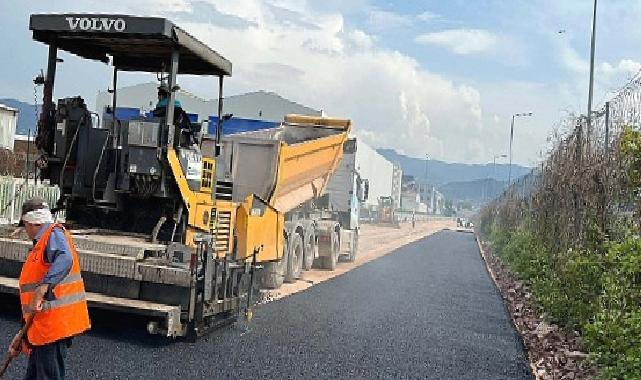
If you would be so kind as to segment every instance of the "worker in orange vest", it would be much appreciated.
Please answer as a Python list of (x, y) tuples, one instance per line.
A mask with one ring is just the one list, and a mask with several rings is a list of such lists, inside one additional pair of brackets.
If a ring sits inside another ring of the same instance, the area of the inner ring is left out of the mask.
[(14, 358), (22, 352), (29, 356), (25, 379), (50, 380), (65, 379), (65, 358), (72, 338), (89, 330), (90, 326), (86, 297), (77, 252), (71, 236), (62, 225), (55, 223), (46, 200), (34, 196), (23, 204), (20, 225), (24, 226), (27, 234), (34, 244), (23, 266), (19, 280), (20, 296), (23, 318), (26, 322), (33, 316), (32, 322), (22, 341), (17, 334), (9, 348), (9, 354)]

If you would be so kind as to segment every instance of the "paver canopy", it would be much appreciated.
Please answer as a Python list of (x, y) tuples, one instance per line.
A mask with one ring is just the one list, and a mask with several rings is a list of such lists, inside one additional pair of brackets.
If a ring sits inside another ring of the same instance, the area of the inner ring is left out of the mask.
[(119, 71), (164, 72), (168, 70), (172, 51), (176, 49), (180, 54), (178, 69), (179, 74), (230, 76), (232, 71), (232, 64), (221, 55), (165, 18), (99, 14), (35, 14), (30, 17), (30, 28), (33, 32), (33, 39), (51, 45), (81, 57), (109, 63), (109, 56), (113, 57), (113, 64)]

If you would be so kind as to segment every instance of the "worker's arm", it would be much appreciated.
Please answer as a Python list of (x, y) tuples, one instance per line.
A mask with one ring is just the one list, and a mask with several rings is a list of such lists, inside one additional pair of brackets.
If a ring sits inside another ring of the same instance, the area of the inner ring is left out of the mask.
[[(33, 315), (25, 322), (26, 326), (13, 337), (8, 349), (8, 355), (12, 358), (16, 357), (22, 352), (27, 352), (29, 349), (26, 342), (26, 332), (30, 325), (33, 318)], [(35, 312), (39, 312), (42, 308), (42, 304), (44, 296), (49, 288), (49, 284), (43, 284), (34, 289), (34, 295), (30, 304), (30, 305)]]
[(54, 228), (49, 239), (45, 252), (45, 261), (51, 264), (50, 268), (44, 277), (42, 283), (44, 284), (48, 284), (51, 290), (67, 276), (71, 269), (73, 260), (71, 251), (63, 231), (57, 228)]

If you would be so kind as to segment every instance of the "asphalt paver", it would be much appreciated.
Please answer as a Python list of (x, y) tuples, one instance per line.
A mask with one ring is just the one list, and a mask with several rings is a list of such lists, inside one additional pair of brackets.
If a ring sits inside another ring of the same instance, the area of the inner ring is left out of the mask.
[[(195, 343), (177, 342), (146, 334), (143, 321), (127, 315), (101, 312), (93, 314), (94, 328), (90, 334), (74, 339), (68, 358), (68, 379), (180, 379), (263, 378), (286, 379), (324, 378), (463, 379), (532, 379), (521, 341), (512, 324), (498, 292), (486, 270), (472, 234), (452, 231), (443, 231), (408, 245), (338, 277), (288, 297), (257, 307), (249, 330), (236, 326), (229, 326), (215, 331)], [(15, 297), (5, 297), (0, 300), (0, 342), (7, 342), (19, 327)], [(20, 358), (11, 368), (6, 379), (20, 379), (25, 367), (25, 358)]]

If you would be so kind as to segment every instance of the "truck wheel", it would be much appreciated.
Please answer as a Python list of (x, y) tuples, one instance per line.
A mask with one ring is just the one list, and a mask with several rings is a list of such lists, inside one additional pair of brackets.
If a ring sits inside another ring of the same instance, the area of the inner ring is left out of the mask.
[(330, 270), (335, 270), (337, 265), (338, 257), (340, 249), (340, 240), (337, 233), (334, 230), (331, 235), (331, 254), (327, 256), (322, 256), (322, 265), (323, 269)]
[(347, 258), (348, 263), (349, 262), (354, 262), (357, 256), (358, 250), (358, 241), (359, 239), (358, 234), (355, 230), (353, 237), (353, 240), (351, 246), (350, 252)]
[(290, 283), (294, 282), (300, 277), (302, 269), (303, 259), (304, 254), (303, 241), (301, 235), (297, 233), (294, 233), (291, 242), (289, 246), (289, 256), (287, 262), (287, 268), (284, 279), (285, 282)]
[(305, 236), (304, 243), (304, 250), (303, 269), (307, 271), (311, 269), (313, 265), (316, 254), (317, 249), (315, 232), (312, 230)]
[(263, 265), (262, 274), (260, 277), (261, 281), (261, 287), (267, 289), (277, 289), (281, 287), (284, 282), (288, 259), (288, 245), (286, 244), (285, 248), (285, 252), (280, 260), (275, 262), (268, 262)]

